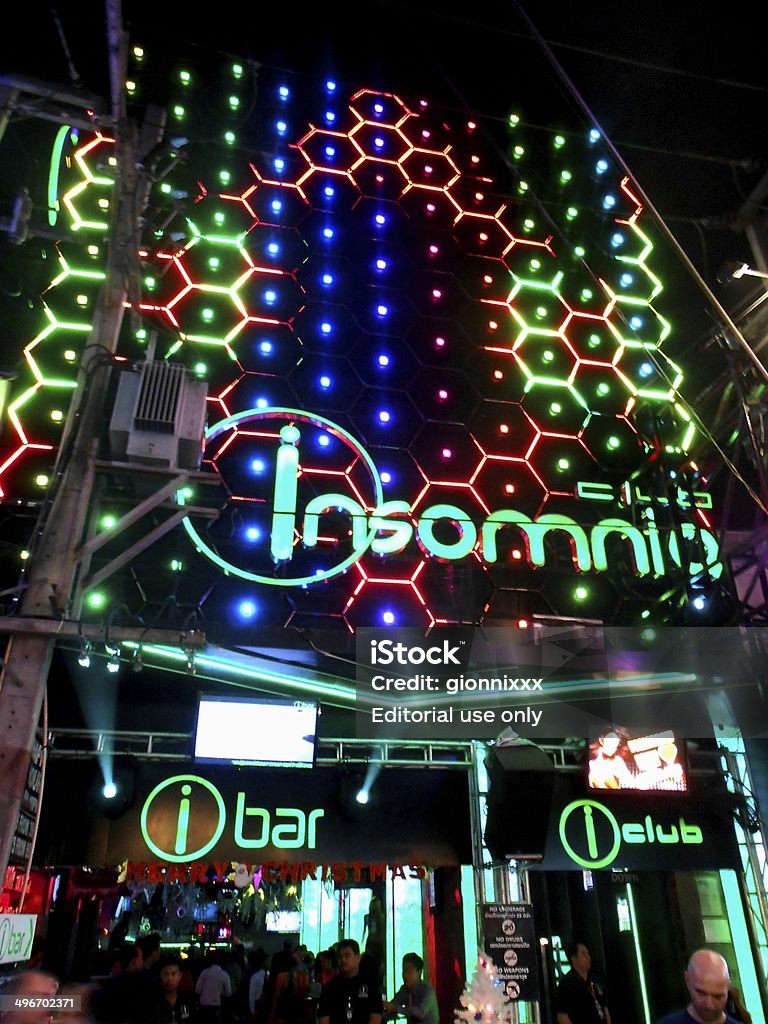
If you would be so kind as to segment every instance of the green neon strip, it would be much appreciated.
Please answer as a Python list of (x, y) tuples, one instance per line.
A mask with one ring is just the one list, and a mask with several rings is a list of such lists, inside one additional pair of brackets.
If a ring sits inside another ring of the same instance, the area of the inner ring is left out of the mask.
[(726, 909), (741, 986), (743, 1001), (749, 1007), (754, 1024), (766, 1024), (749, 934), (746, 923), (739, 885), (734, 870), (719, 870), (725, 901)]
[(476, 896), (474, 882), (474, 868), (469, 865), (461, 865), (460, 888), (462, 903), (462, 910), (464, 941), (464, 979), (471, 978), (478, 955), (479, 939), (477, 932)]
[(641, 945), (637, 928), (637, 921), (634, 904), (633, 892), (631, 883), (627, 883), (626, 887), (631, 921), (632, 923), (632, 934), (635, 947), (643, 1008), (645, 1024), (651, 1024), (651, 1018), (645, 979), (645, 970), (642, 955)]
[[(346, 706), (355, 707), (356, 691), (354, 687), (336, 683), (326, 682), (316, 676), (308, 680), (292, 674), (251, 669), (236, 665), (227, 659), (195, 654), (195, 665), (200, 669), (207, 669), (216, 674), (223, 673), (257, 681), (274, 683), (290, 687), (302, 693), (319, 695), (337, 699), (343, 698)], [(143, 654), (152, 654), (167, 660), (187, 665), (187, 654), (177, 649), (127, 642), (125, 646), (130, 649), (140, 646)]]
[(62, 124), (58, 131), (52, 146), (48, 180), (48, 221), (50, 226), (55, 226), (58, 216), (59, 206), (58, 195), (59, 175), (64, 145), (71, 128)]

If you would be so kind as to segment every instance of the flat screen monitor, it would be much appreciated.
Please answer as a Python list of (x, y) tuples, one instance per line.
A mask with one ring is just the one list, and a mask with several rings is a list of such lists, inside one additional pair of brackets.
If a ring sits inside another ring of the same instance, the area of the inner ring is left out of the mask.
[(282, 910), (278, 911), (268, 912), (265, 916), (265, 929), (267, 933), (299, 933), (301, 926), (301, 911)]
[(588, 785), (590, 789), (647, 791), (658, 790), (687, 792), (686, 755), (684, 741), (677, 739), (671, 731), (663, 731), (650, 735), (632, 736), (619, 729), (606, 733), (594, 742), (589, 744), (588, 773)]
[(197, 762), (243, 765), (312, 768), (315, 759), (318, 707), (316, 702), (296, 701), (287, 699), (237, 698), (204, 695), (199, 699), (195, 740), (194, 757)]

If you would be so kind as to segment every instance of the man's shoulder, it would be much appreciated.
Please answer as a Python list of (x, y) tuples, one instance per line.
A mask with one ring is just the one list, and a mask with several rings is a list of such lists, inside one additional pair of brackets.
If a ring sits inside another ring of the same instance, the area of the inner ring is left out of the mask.
[(655, 1024), (697, 1024), (685, 1008), (668, 1014), (658, 1020)]

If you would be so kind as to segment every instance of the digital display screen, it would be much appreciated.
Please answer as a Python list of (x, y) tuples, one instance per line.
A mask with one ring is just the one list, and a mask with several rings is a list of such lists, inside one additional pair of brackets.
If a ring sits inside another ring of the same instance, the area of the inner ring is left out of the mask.
[(267, 913), (265, 918), (266, 932), (285, 933), (299, 933), (301, 924), (301, 913), (298, 911), (281, 910)]
[(637, 737), (629, 736), (625, 730), (617, 729), (608, 732), (589, 745), (588, 774), (588, 784), (590, 789), (629, 790), (651, 791), (660, 790), (685, 792), (687, 788), (684, 742), (676, 738), (670, 730)]
[(206, 696), (199, 699), (194, 756), (199, 763), (225, 763), (237, 765), (254, 765), (310, 768), (314, 765), (318, 711), (318, 703), (312, 702), (271, 699), (249, 699)]

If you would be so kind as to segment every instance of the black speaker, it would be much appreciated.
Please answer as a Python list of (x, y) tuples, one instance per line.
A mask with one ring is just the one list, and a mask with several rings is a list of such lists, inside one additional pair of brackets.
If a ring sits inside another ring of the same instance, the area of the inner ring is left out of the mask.
[(486, 756), (485, 763), (489, 781), (487, 797), (487, 814), (484, 836), (485, 844), (494, 861), (502, 862), (508, 859), (537, 859), (544, 855), (555, 777), (555, 766), (548, 754), (534, 744), (518, 740), (514, 744), (492, 747)]

